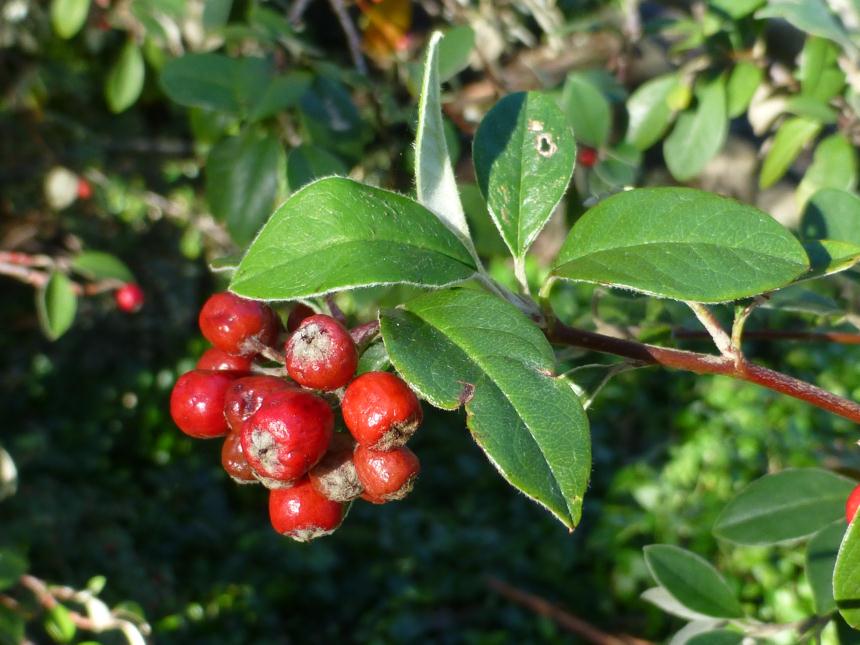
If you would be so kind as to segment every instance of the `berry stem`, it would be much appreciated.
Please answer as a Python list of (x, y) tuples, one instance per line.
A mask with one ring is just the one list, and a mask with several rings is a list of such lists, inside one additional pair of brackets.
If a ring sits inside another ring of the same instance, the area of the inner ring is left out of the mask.
[(284, 354), (269, 346), (254, 337), (245, 341), (250, 345), (251, 345), (255, 352), (272, 361), (283, 365), (285, 362), (285, 358)]

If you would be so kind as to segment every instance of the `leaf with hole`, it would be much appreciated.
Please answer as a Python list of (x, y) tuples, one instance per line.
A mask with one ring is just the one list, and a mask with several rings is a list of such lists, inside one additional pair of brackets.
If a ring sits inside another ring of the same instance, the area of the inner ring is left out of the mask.
[(509, 94), (497, 103), (481, 122), (474, 140), (473, 156), (478, 185), (487, 202), (490, 214), (514, 257), (521, 258), (548, 221), (565, 192), (573, 172), (576, 151), (573, 136), (562, 113), (549, 96), (535, 92)]
[(657, 544), (644, 547), (645, 562), (654, 579), (676, 600), (688, 609), (698, 614), (718, 618), (739, 618), (743, 616), (743, 609), (724, 579), (712, 565), (696, 554), (672, 545)]
[(715, 536), (733, 543), (745, 545), (771, 545), (789, 542), (809, 537), (843, 515), (845, 500), (855, 484), (850, 479), (825, 470), (811, 468), (791, 469), (765, 476), (751, 483), (729, 502), (716, 521), (713, 531)]
[(251, 245), (233, 277), (230, 288), (239, 295), (264, 300), (289, 300), (320, 295), (340, 290), (373, 285), (406, 283), (430, 287), (438, 287), (470, 279), (476, 271), (473, 259), (457, 237), (430, 211), (408, 197), (343, 178), (331, 177), (309, 184), (291, 196), (270, 218)]
[(803, 248), (793, 235), (772, 218), (755, 208), (712, 194), (688, 188), (643, 188), (616, 194), (599, 203), (577, 221), (564, 244), (555, 263), (553, 274), (560, 278), (626, 288), (661, 297), (700, 302), (724, 302), (752, 296), (787, 285), (808, 270), (808, 258)]
[(546, 508), (571, 530), (577, 525), (591, 469), (589, 426), (578, 397), (566, 380), (554, 376), (555, 358), (551, 347), (539, 329), (512, 304), (480, 291), (460, 289), (433, 292), (413, 300), (400, 309), (384, 310), (380, 318), (382, 336), (390, 358), (400, 374), (432, 405), (451, 411), (465, 404), (468, 428), (493, 465), (509, 483)]

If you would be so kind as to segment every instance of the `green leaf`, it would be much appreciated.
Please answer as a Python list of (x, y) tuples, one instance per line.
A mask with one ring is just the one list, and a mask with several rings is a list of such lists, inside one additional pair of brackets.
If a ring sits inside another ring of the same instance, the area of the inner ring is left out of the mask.
[(440, 31), (432, 35), (427, 48), (419, 105), (415, 149), (415, 169), (416, 193), (419, 202), (433, 212), (471, 249), (472, 244), (468, 227), (458, 192), (446, 141), (441, 109), (438, 61), (442, 38)]
[(847, 33), (841, 24), (831, 12), (824, 0), (769, 0), (767, 5), (756, 14), (756, 18), (782, 18), (801, 31), (832, 40), (853, 53), (855, 48)]
[(371, 371), (382, 371), (387, 369), (390, 365), (390, 360), (384, 344), (380, 342), (372, 345), (365, 350), (360, 357), (356, 374), (359, 375)]
[(763, 70), (755, 64), (749, 61), (742, 61), (734, 66), (726, 84), (727, 106), (727, 114), (729, 118), (734, 118), (744, 113), (749, 105), (755, 92), (761, 83), (763, 76)]
[(384, 344), (397, 371), (433, 406), (454, 410), (465, 403), (467, 423), (474, 439), (506, 480), (529, 497), (544, 506), (572, 530), (580, 519), (582, 502), (591, 469), (589, 427), (577, 395), (563, 378), (553, 377), (555, 363), (554, 352), (539, 329), (512, 304), (478, 290), (443, 290), (424, 295), (406, 304), (403, 309), (383, 310), (380, 320)]
[(798, 280), (804, 280), (816, 278), (834, 274), (851, 268), (860, 262), (860, 245), (848, 242), (822, 239), (818, 240), (810, 240), (802, 243), (810, 260), (810, 271)]
[(860, 197), (850, 192), (832, 188), (825, 188), (815, 193), (807, 204), (801, 218), (800, 229), (801, 234), (804, 238), (814, 240), (824, 239), (851, 243), (860, 245)]
[(679, 83), (678, 75), (673, 73), (653, 78), (642, 85), (630, 96), (627, 102), (627, 109), (629, 118), (626, 136), (626, 140), (640, 150), (645, 150), (657, 142), (664, 134), (668, 128), (674, 116), (674, 111), (669, 104), (669, 98)]
[(714, 8), (724, 13), (735, 20), (745, 17), (757, 9), (764, 4), (766, 0), (709, 0), (709, 4)]
[(473, 260), (455, 235), (441, 223), (435, 215), (416, 202), (402, 195), (358, 183), (349, 179), (332, 177), (310, 184), (291, 196), (270, 218), (250, 247), (234, 276), (230, 288), (240, 295), (263, 300), (287, 300), (310, 297), (334, 291), (378, 284), (406, 283), (437, 287), (468, 279), (476, 270)]
[(713, 532), (716, 537), (738, 544), (747, 545), (773, 545), (809, 537), (841, 516), (844, 512), (845, 500), (854, 486), (852, 480), (825, 470), (806, 468), (802, 469), (790, 469), (763, 477), (751, 483), (729, 502), (716, 521)]
[(291, 192), (295, 192), (305, 185), (320, 178), (333, 175), (346, 175), (348, 170), (345, 164), (337, 157), (331, 154), (324, 149), (310, 144), (303, 144), (289, 151), (286, 162), (288, 187)]
[(309, 90), (300, 99), (300, 112), (306, 136), (306, 142), (314, 143), (345, 157), (353, 163), (359, 160), (369, 134), (347, 88), (339, 80), (323, 76), (316, 76)]
[(46, 336), (51, 340), (56, 340), (68, 330), (74, 321), (77, 305), (77, 299), (71, 280), (65, 275), (59, 272), (53, 272), (44, 287), (37, 292), (37, 311), (41, 327)]
[(822, 126), (818, 121), (803, 117), (794, 117), (783, 122), (777, 131), (772, 144), (764, 160), (759, 180), (759, 184), (762, 189), (769, 187), (778, 181), (785, 173), (805, 146), (816, 136)]
[[(241, 79), (254, 77), (251, 67), (244, 64), (243, 60), (212, 53), (185, 54), (168, 62), (161, 71), (160, 83), (163, 90), (171, 100), (185, 107), (196, 107), (238, 114), (243, 110), (243, 100), (247, 99), (242, 90)], [(259, 97), (255, 93), (254, 100)]]
[(807, 118), (811, 120), (816, 121), (823, 125), (827, 125), (835, 123), (837, 119), (837, 112), (825, 102), (812, 97), (802, 95), (798, 95), (789, 99), (785, 106), (785, 112)]
[(23, 617), (19, 614), (0, 604), (0, 642), (4, 645), (17, 645), (24, 642), (25, 634), (25, 625)]
[(693, 612), (707, 616), (721, 618), (739, 618), (743, 616), (743, 611), (738, 601), (719, 572), (698, 555), (675, 546), (658, 544), (644, 547), (644, 552), (646, 563), (655, 581), (668, 591), (676, 600)]
[(559, 101), (562, 110), (572, 128), (576, 140), (590, 146), (598, 148), (605, 144), (608, 139), (612, 116), (609, 103), (600, 88), (594, 84), (589, 76), (584, 73), (571, 73), (567, 78), (564, 84)]
[(840, 519), (822, 529), (812, 537), (807, 546), (806, 553), (806, 573), (812, 593), (817, 615), (822, 616), (832, 613), (836, 608), (833, 592), (833, 577), (837, 556), (846, 528), (844, 521)]
[[(849, 525), (839, 549), (833, 576), (833, 593), (836, 605), (841, 615), (848, 624), (855, 629), (860, 629), (860, 522), (856, 519)], [(843, 506), (848, 493), (843, 498)]]
[(73, 640), (77, 629), (68, 609), (61, 604), (57, 604), (46, 611), (44, 619), (44, 627), (49, 636), (56, 642), (61, 643), (67, 643)]
[[(475, 43), (475, 31), (467, 25), (461, 25), (446, 31), (438, 46), (438, 82), (443, 83), (449, 80), (465, 69), (469, 63), (469, 59)], [(433, 46), (432, 39), (428, 49)]]
[(140, 49), (133, 41), (129, 41), (122, 49), (119, 56), (109, 71), (105, 83), (105, 97), (110, 110), (115, 113), (123, 112), (135, 103), (142, 92), (145, 76), (145, 65)]
[(52, 0), (50, 7), (51, 22), (54, 30), (57, 35), (64, 39), (70, 39), (78, 33), (85, 23), (90, 9), (91, 0)]
[(206, 196), (213, 214), (225, 222), (234, 240), (241, 246), (250, 242), (273, 208), (285, 170), (285, 152), (276, 138), (260, 136), (253, 132), (247, 131), (239, 136), (223, 139), (210, 150), (206, 165)]
[(302, 71), (294, 71), (285, 75), (274, 78), (267, 82), (263, 91), (259, 93), (258, 97), (251, 97), (249, 118), (253, 121), (259, 121), (277, 114), (285, 109), (296, 105), (311, 85), (313, 78), (310, 73)]
[(576, 222), (562, 248), (552, 274), (567, 279), (623, 287), (661, 297), (700, 302), (725, 302), (755, 295), (787, 285), (808, 270), (808, 260), (803, 248), (789, 232), (772, 218), (755, 208), (712, 194), (688, 188), (643, 188), (616, 194), (599, 203)]
[(616, 192), (635, 183), (640, 167), (642, 153), (638, 149), (627, 143), (622, 143), (616, 148), (606, 150), (603, 157), (588, 175), (588, 187), (592, 195), (603, 195)]
[(796, 199), (801, 212), (809, 198), (820, 189), (827, 188), (837, 188), (851, 191), (855, 189), (857, 182), (857, 155), (854, 147), (843, 134), (836, 133), (821, 140), (815, 150), (812, 163), (806, 172), (796, 192)]
[(699, 174), (708, 162), (722, 147), (727, 134), (728, 124), (726, 109), (726, 89), (724, 80), (721, 76), (711, 81), (698, 84), (695, 94), (697, 99), (697, 106), (687, 110), (678, 117), (676, 125), (664, 142), (663, 150), (667, 165), (674, 178), (679, 181), (685, 181)]
[(691, 610), (677, 600), (663, 587), (654, 587), (648, 589), (639, 596), (644, 600), (654, 605), (665, 612), (689, 621), (694, 621), (713, 620), (705, 615)]
[(549, 96), (535, 92), (509, 94), (497, 103), (481, 122), (474, 139), (473, 158), (478, 184), (487, 202), (490, 213), (503, 238), (515, 257), (521, 258), (545, 225), (564, 194), (573, 172), (576, 151), (573, 136), (561, 112)]
[(7, 589), (17, 584), (19, 577), (27, 572), (28, 564), (26, 559), (16, 552), (8, 549), (0, 549), (0, 591)]
[(846, 82), (844, 75), (838, 67), (837, 62), (839, 51), (835, 45), (826, 39), (813, 36), (808, 36), (804, 44), (797, 76), (801, 83), (801, 89), (802, 95), (822, 101), (827, 102), (838, 94)]
[(721, 629), (700, 633), (695, 635), (686, 641), (686, 645), (740, 645), (745, 642), (743, 634), (725, 629)]
[(78, 254), (72, 261), (71, 266), (74, 271), (89, 279), (94, 280), (114, 279), (124, 282), (135, 282), (135, 277), (125, 264), (117, 257), (109, 253), (97, 251), (85, 251)]

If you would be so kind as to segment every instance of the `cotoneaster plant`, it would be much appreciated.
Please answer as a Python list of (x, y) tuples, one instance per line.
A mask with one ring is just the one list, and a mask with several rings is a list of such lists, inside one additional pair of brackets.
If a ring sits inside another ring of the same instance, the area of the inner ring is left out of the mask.
[[(548, 510), (571, 532), (579, 523), (592, 469), (589, 427), (585, 411), (601, 386), (590, 392), (572, 378), (583, 350), (614, 356), (621, 362), (600, 365), (608, 378), (624, 369), (656, 366), (748, 381), (859, 422), (860, 405), (812, 384), (751, 362), (743, 350), (747, 320), (805, 281), (821, 280), (850, 269), (860, 260), (860, 246), (840, 235), (840, 209), (823, 206), (794, 233), (758, 208), (690, 187), (629, 188), (605, 196), (574, 222), (545, 279), (538, 280), (526, 270), (530, 249), (565, 195), (577, 162), (596, 164), (599, 155), (577, 154), (575, 132), (552, 97), (537, 91), (506, 95), (486, 114), (475, 135), (472, 155), (477, 183), (498, 234), (509, 251), (518, 288), (501, 285), (482, 264), (465, 217), (443, 133), (437, 65), (439, 35), (432, 36), (425, 61), (415, 149), (415, 197), (334, 176), (313, 181), (292, 194), (269, 218), (239, 261), (223, 260), (217, 268), (231, 273), (229, 292), (212, 297), (226, 304), (218, 318), (254, 321), (237, 327), (215, 325), (208, 302), (199, 318), (204, 335), (225, 353), (254, 357), (251, 369), (290, 383), (265, 396), (258, 410), (231, 422), (250, 470), (270, 490), (270, 518), (276, 531), (301, 541), (323, 536), (339, 527), (352, 499), (378, 503), (400, 499), (410, 490), (421, 467), (416, 456), (403, 446), (423, 419), (419, 400), (443, 410), (465, 409), (469, 431), (496, 470), (515, 488)], [(563, 310), (571, 289), (577, 283), (617, 289), (684, 307), (702, 324), (702, 334), (716, 349), (708, 354), (644, 341), (636, 330), (592, 329), (572, 325)], [(395, 284), (418, 286), (423, 293), (349, 329), (331, 294), (340, 291)], [(652, 569), (658, 581), (678, 578), (672, 567), (696, 571), (685, 554), (680, 565), (656, 550)], [(839, 559), (860, 560), (860, 538), (850, 524)], [(356, 376), (361, 356), (371, 348), (383, 356), (382, 367)], [(734, 599), (720, 598), (717, 617), (728, 622), (744, 615)], [(825, 492), (845, 505), (844, 477)], [(287, 341), (281, 346), (279, 317), (289, 307)], [(839, 607), (848, 624), (860, 625), (848, 604)], [(230, 459), (240, 453), (231, 442)]]

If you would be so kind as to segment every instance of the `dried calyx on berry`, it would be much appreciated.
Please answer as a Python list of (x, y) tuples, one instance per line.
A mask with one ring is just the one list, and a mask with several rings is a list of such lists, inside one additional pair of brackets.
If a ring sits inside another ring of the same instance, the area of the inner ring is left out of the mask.
[(354, 375), (358, 364), (358, 351), (348, 330), (335, 319), (326, 315), (319, 314), (305, 318), (289, 338), (286, 344), (286, 366), (289, 376), (302, 386), (330, 392), (346, 385)]
[(316, 491), (306, 477), (290, 488), (270, 490), (269, 505), (270, 520), (274, 529), (279, 533), (297, 541), (303, 542), (331, 534), (341, 525), (345, 512), (345, 504), (327, 499)]
[(359, 479), (364, 488), (365, 499), (374, 503), (381, 503), (402, 499), (409, 494), (420, 471), (420, 463), (416, 455), (408, 448), (403, 446), (390, 451), (378, 451), (359, 445), (354, 452), (354, 464)]
[(259, 353), (260, 346), (272, 346), (276, 341), (280, 326), (280, 322), (273, 310), (264, 303), (245, 299), (228, 292), (220, 292), (211, 296), (202, 307), (198, 321), (203, 336), (216, 347), (229, 354), (249, 356)]
[(334, 501), (345, 502), (358, 498), (363, 491), (363, 486), (359, 479), (353, 459), (353, 454), (356, 444), (350, 435), (346, 433), (335, 433), (325, 455), (316, 466), (309, 471), (309, 478), (315, 490), (327, 498)]
[(175, 384), (171, 394), (170, 407), (171, 415), (175, 423), (184, 433), (196, 438), (212, 438), (225, 435), (229, 429), (224, 414), (224, 407), (227, 390), (233, 381), (244, 374), (240, 372), (226, 371), (193, 370), (182, 375)]
[(367, 372), (354, 380), (347, 388), (342, 401), (342, 413), (346, 426), (359, 444), (378, 450), (389, 450), (405, 444), (421, 423), (423, 416), (420, 404), (416, 396), (404, 381), (395, 375), (387, 372)]
[(310, 392), (295, 390), (288, 390), (270, 393), (263, 401), (258, 411), (242, 425), (241, 440), (245, 456), (257, 476), (265, 485), (269, 479), (287, 486), (306, 474), (324, 455), (331, 440), (334, 424), (334, 415), (327, 402)]

